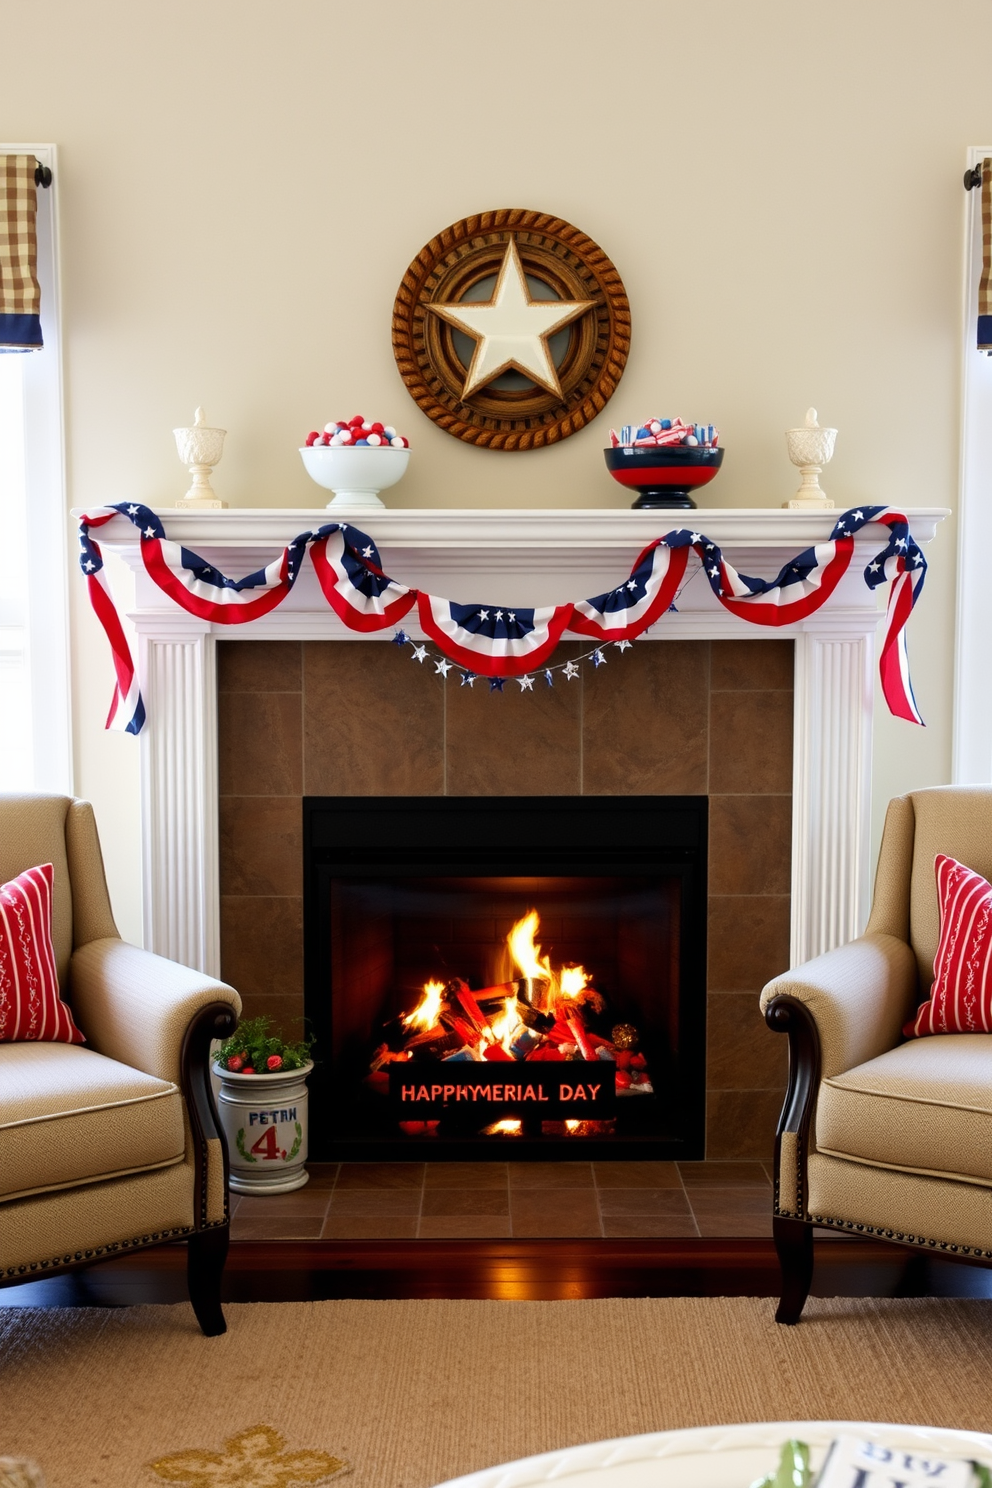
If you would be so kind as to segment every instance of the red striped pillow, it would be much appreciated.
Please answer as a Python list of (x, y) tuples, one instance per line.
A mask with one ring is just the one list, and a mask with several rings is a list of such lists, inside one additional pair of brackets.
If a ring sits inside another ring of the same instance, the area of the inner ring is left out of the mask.
[(937, 855), (935, 865), (940, 915), (940, 936), (934, 964), (935, 977), (929, 1000), (922, 1005), (904, 1033), (920, 1036), (943, 1033), (992, 1032), (992, 886), (982, 876), (949, 856)]
[(74, 1023), (69, 1006), (60, 998), (52, 934), (53, 864), (47, 864), (26, 870), (0, 888), (0, 1041), (52, 1041), (82, 1044), (85, 1038)]

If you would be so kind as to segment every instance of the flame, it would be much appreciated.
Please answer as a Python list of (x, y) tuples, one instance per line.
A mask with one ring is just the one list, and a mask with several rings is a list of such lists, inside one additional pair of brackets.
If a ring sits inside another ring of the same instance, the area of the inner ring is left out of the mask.
[(405, 1026), (418, 1029), (425, 1032), (434, 1027), (439, 1019), (444, 983), (430, 979), (424, 986), (422, 999), (415, 1009), (402, 1019)]
[(539, 917), (536, 910), (532, 910), (513, 926), (507, 938), (507, 944), (514, 962), (522, 975), (528, 979), (549, 980), (553, 977), (548, 957), (541, 957), (541, 947), (535, 944), (534, 935), (539, 926)]
[[(520, 974), (529, 980), (549, 984), (541, 1002), (545, 1008), (553, 1010), (557, 1002), (562, 999), (573, 1001), (586, 1000), (583, 996), (589, 987), (590, 976), (582, 966), (567, 966), (555, 973), (547, 955), (542, 954), (542, 948), (534, 939), (540, 925), (538, 911), (532, 910), (513, 926), (507, 938), (506, 944), (512, 960)], [(590, 988), (589, 996), (595, 997)]]
[(491, 1035), (488, 1042), (493, 1043), (500, 1043), (508, 1054), (512, 1052), (511, 1047), (512, 1042), (522, 1025), (522, 1021), (519, 1016), (514, 998), (507, 998), (504, 1003), (503, 1013), (491, 1022)]
[(582, 1123), (578, 1120), (566, 1120), (565, 1123), (566, 1129), (571, 1133), (576, 1132)]
[(563, 998), (576, 999), (589, 984), (589, 977), (582, 966), (564, 967), (559, 974), (559, 982), (560, 992)]

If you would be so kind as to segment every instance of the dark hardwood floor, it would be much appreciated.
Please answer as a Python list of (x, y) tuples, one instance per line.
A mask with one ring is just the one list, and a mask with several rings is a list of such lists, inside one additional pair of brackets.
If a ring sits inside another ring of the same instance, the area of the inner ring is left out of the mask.
[[(320, 1300), (338, 1298), (458, 1298), (556, 1300), (625, 1296), (777, 1296), (779, 1275), (774, 1248), (768, 1239), (698, 1239), (686, 1240), (579, 1240), (340, 1241), (318, 1240), (241, 1241), (232, 1243), (223, 1286), (227, 1302)], [(814, 1296), (943, 1296), (992, 1298), (992, 1270), (939, 1259), (900, 1247), (826, 1234), (817, 1240)], [(72, 1273), (0, 1291), (0, 1306), (106, 1307), (186, 1301), (184, 1245), (165, 1246)]]

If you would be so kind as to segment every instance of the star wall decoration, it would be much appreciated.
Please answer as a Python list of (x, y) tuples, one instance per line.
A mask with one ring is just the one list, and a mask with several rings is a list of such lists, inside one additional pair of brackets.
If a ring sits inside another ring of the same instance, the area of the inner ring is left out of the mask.
[(476, 348), (460, 395), (465, 399), (513, 367), (560, 399), (563, 391), (548, 347), (548, 338), (593, 308), (595, 301), (533, 300), (515, 242), (511, 236), (506, 246), (493, 295), (489, 303), (432, 303), (428, 308), (476, 340)]
[[(410, 394), (425, 415), (450, 436), (491, 450), (522, 451), (553, 445), (579, 431), (602, 413), (622, 377), (630, 346), (630, 308), (619, 272), (602, 248), (579, 228), (547, 212), (518, 208), (499, 208), (467, 217), (443, 229), (418, 252), (403, 275), (393, 306), (392, 341), (397, 368)], [(488, 302), (474, 299), (490, 283)]]

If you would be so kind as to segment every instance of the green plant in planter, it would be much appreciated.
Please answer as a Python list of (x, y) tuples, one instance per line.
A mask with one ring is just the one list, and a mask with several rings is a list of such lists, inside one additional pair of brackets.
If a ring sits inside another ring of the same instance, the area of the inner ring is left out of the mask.
[(284, 1040), (278, 1033), (271, 1032), (272, 1019), (265, 1015), (241, 1021), (233, 1034), (215, 1053), (213, 1057), (220, 1071), (241, 1074), (276, 1074), (301, 1068), (309, 1062), (314, 1039), (309, 1037), (293, 1042)]

